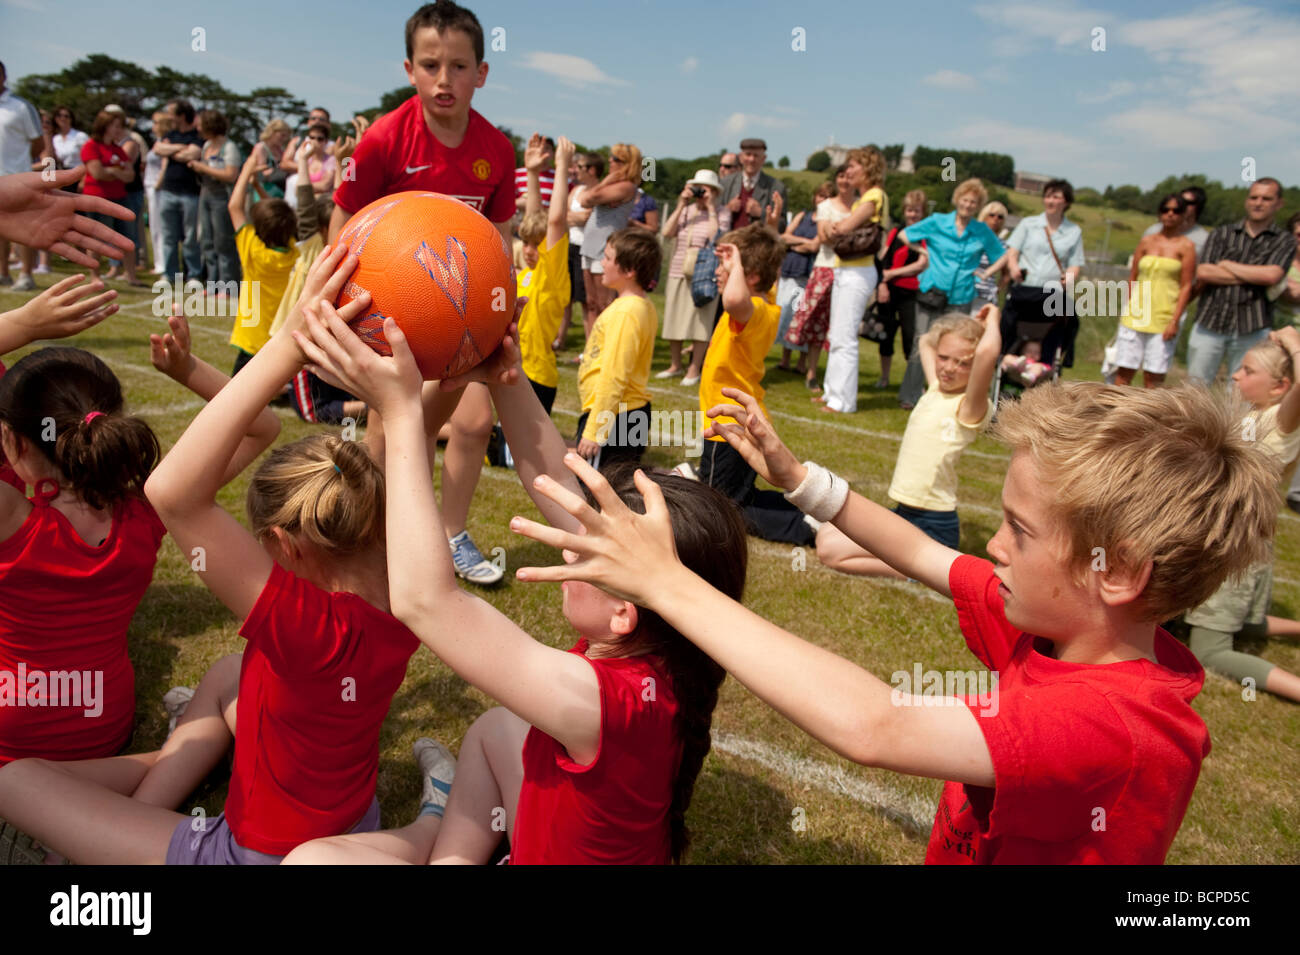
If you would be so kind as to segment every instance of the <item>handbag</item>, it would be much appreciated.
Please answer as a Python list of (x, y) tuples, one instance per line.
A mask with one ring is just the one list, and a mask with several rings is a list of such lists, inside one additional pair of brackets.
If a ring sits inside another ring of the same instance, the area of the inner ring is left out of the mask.
[(877, 343), (883, 343), (893, 338), (884, 322), (880, 319), (877, 306), (873, 304), (862, 320), (859, 332), (861, 338)]
[(868, 222), (832, 242), (832, 250), (842, 259), (856, 259), (874, 255), (879, 250), (882, 236), (880, 224)]
[(718, 288), (716, 276), (718, 261), (712, 238), (707, 245), (698, 250), (695, 266), (692, 272), (691, 287), (691, 296), (696, 307), (703, 307), (713, 301), (718, 296)]
[(918, 293), (916, 297), (916, 302), (928, 311), (938, 313), (946, 309), (948, 305), (948, 295), (940, 289), (932, 288), (926, 291)]

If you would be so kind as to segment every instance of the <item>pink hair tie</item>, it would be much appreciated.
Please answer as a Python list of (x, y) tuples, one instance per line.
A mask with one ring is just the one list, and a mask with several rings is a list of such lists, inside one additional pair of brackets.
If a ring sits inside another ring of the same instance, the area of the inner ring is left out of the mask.
[(92, 411), (87, 413), (83, 419), (83, 423), (90, 423), (94, 418), (105, 415), (105, 413), (101, 411)]

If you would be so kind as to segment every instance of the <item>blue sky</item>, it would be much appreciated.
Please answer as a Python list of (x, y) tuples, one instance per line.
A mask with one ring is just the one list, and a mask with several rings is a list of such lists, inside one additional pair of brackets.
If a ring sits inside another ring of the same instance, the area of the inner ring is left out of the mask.
[[(1148, 187), (1166, 175), (1197, 171), (1226, 182), (1240, 181), (1243, 159), (1254, 158), (1258, 175), (1275, 175), (1290, 185), (1300, 180), (1300, 6), (1293, 2), (1199, 3), (1119, 3), (911, 0), (901, 3), (764, 0), (745, 6), (669, 0), (518, 2), (471, 2), (487, 33), (500, 26), (506, 49), (487, 51), (491, 74), (473, 105), (491, 121), (525, 134), (536, 128), (591, 144), (633, 141), (649, 156), (694, 156), (753, 135), (765, 137), (772, 160), (788, 153), (795, 167), (832, 136), (842, 144), (899, 143), (1010, 152), (1020, 169), (1066, 176), (1079, 186), (1133, 183)], [(414, 0), (132, 2), (117, 22), (106, 20), (103, 0), (0, 0), (0, 56), (12, 77), (59, 70), (86, 53), (102, 52), (141, 64), (209, 74), (236, 91), (279, 85), (339, 116), (377, 103), (380, 92), (404, 84), (402, 27)], [(193, 28), (206, 30), (206, 51), (191, 50)]]

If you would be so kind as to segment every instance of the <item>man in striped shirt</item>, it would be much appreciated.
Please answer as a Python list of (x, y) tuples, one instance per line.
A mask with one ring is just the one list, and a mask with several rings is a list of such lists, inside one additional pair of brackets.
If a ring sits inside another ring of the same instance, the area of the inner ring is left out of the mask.
[(1237, 370), (1246, 351), (1266, 338), (1272, 326), (1272, 304), (1267, 297), (1267, 289), (1281, 280), (1295, 253), (1295, 237), (1273, 220), (1282, 203), (1282, 188), (1278, 180), (1265, 177), (1252, 183), (1245, 205), (1246, 217), (1241, 221), (1220, 226), (1211, 233), (1197, 269), (1197, 280), (1192, 296), (1201, 295), (1197, 318), (1189, 339), (1188, 378), (1210, 384), (1214, 382), (1221, 364), (1226, 356), (1229, 376)]

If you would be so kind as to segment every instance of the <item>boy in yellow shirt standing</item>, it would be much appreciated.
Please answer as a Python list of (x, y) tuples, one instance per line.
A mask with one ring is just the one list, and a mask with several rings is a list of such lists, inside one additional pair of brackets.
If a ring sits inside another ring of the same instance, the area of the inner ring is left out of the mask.
[[(615, 292), (617, 298), (596, 318), (580, 363), (578, 383), (582, 409), (577, 432), (577, 453), (598, 467), (616, 460), (639, 461), (649, 441), (651, 407), (648, 382), (658, 324), (657, 312), (644, 291), (658, 276), (661, 263), (661, 250), (654, 234), (625, 228), (611, 235), (603, 251), (601, 283)], [(564, 205), (553, 200), (552, 209)]]
[[(255, 153), (244, 163), (228, 203), (228, 210), (236, 232), (235, 241), (242, 269), (238, 314), (229, 342), (239, 349), (232, 373), (236, 374), (269, 339), (272, 322), (290, 279), (298, 254), (294, 240), (297, 224), (294, 212), (284, 199), (266, 198), (255, 178), (259, 163)], [(250, 179), (263, 198), (253, 206), (249, 217), (244, 214), (245, 199)]]
[[(708, 422), (707, 410), (715, 405), (730, 403), (721, 390), (727, 386), (754, 396), (761, 406), (764, 390), (760, 383), (765, 371), (765, 357), (774, 344), (781, 310), (762, 296), (775, 282), (786, 250), (774, 231), (758, 223), (725, 234), (717, 246), (719, 263), (716, 274), (724, 311), (716, 326), (707, 351), (700, 384), (701, 422)], [(816, 539), (816, 526), (778, 492), (756, 490), (754, 469), (719, 436), (704, 442), (698, 472), (699, 479), (727, 495), (741, 507), (750, 533), (764, 539), (808, 546)], [(719, 424), (735, 424), (732, 418), (717, 418)]]
[(542, 209), (540, 175), (548, 159), (547, 143), (535, 132), (524, 150), (528, 184), (525, 199), (525, 210), (519, 228), (527, 270), (517, 272), (517, 291), (520, 298), (528, 298), (518, 321), (519, 343), (524, 373), (549, 415), (556, 395), (559, 379), (553, 345), (570, 298), (568, 263), (569, 240), (567, 223), (568, 175), (574, 151), (573, 142), (561, 136), (555, 149), (555, 180), (549, 214)]

